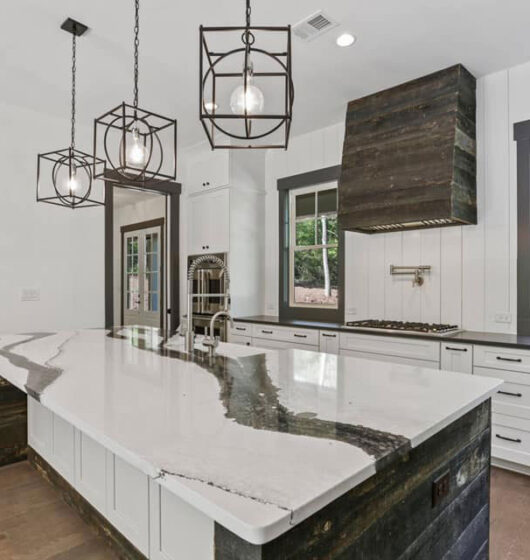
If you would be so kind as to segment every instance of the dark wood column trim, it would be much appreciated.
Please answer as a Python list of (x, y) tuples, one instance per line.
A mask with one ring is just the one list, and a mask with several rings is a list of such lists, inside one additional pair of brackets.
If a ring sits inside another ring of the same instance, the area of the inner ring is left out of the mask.
[(517, 207), (518, 229), (517, 268), (517, 332), (521, 335), (530, 335), (530, 292), (528, 288), (530, 281), (530, 120), (514, 124), (514, 138), (517, 143)]

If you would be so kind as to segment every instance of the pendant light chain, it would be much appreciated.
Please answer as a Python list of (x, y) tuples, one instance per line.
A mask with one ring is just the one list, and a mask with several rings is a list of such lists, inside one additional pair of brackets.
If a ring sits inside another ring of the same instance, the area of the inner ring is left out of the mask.
[(134, 42), (134, 98), (133, 105), (136, 110), (138, 107), (138, 98), (139, 94), (138, 92), (139, 70), (138, 57), (139, 59), (139, 0), (135, 0), (135, 11)]
[(72, 77), (71, 100), (71, 148), (74, 149), (75, 147), (75, 135), (76, 113), (76, 36), (74, 32), (72, 35)]

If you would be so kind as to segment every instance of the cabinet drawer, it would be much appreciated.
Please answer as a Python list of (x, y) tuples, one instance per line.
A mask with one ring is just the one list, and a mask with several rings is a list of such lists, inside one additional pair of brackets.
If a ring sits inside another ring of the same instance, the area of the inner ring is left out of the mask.
[(404, 357), (387, 355), (379, 353), (362, 352), (342, 349), (340, 351), (340, 355), (355, 357), (364, 359), (394, 363), (399, 364), (404, 364), (413, 366), (430, 368), (436, 370), (438, 370), (439, 363), (437, 362)]
[(252, 345), (252, 338), (249, 336), (243, 336), (230, 334), (229, 337), (229, 341), (230, 343), (243, 345), (250, 346)]
[(493, 413), (492, 418), (492, 454), (494, 457), (530, 466), (530, 420), (516, 418), (506, 415)]
[(247, 336), (252, 337), (252, 325), (247, 323), (241, 323), (235, 322), (233, 327), (229, 327), (229, 334), (237, 336)]
[(296, 329), (284, 327), (280, 327), (265, 325), (260, 325), (254, 324), (252, 327), (252, 336), (255, 338), (267, 339), (281, 341), (289, 341), (294, 343), (315, 346), (319, 346), (319, 340), (318, 331), (310, 329)]
[(515, 372), (498, 370), (490, 368), (474, 367), (474, 374), (483, 376), (503, 379), (505, 382), (492, 398), (494, 412), (529, 419), (530, 421), (530, 374)]
[(320, 331), (319, 336), (319, 350), (326, 353), (337, 354), (339, 353), (339, 333), (332, 331)]
[(390, 356), (409, 358), (439, 363), (440, 357), (440, 343), (436, 341), (387, 336), (377, 336), (348, 333), (340, 333), (340, 348), (342, 349), (372, 353), (378, 353)]
[(473, 349), (472, 345), (447, 342), (441, 342), (441, 350), (440, 369), (443, 370), (452, 371), (471, 374), (473, 370)]
[(475, 345), (474, 348), (474, 364), (475, 366), (520, 372), (525, 372), (530, 373), (530, 351), (519, 349), (512, 349), (500, 347)]

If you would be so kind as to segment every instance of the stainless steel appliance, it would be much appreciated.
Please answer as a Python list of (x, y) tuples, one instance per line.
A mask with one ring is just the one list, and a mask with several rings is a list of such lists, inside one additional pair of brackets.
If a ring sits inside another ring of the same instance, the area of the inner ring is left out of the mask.
[[(226, 341), (227, 337), (226, 314), (229, 308), (230, 299), (229, 290), (230, 282), (225, 253), (212, 255), (190, 256), (188, 260), (188, 310), (185, 323), (186, 350), (190, 351), (193, 347), (194, 335), (201, 334), (208, 336), (213, 340), (217, 337), (222, 341)], [(210, 328), (211, 322), (214, 328), (212, 333)]]
[(435, 336), (441, 336), (448, 335), (460, 332), (459, 327), (455, 325), (443, 324), (433, 324), (417, 322), (413, 322), (377, 320), (370, 320), (351, 321), (346, 323), (346, 327), (354, 329), (379, 331), (388, 332), (393, 332), (397, 331), (412, 334), (416, 333), (427, 334)]

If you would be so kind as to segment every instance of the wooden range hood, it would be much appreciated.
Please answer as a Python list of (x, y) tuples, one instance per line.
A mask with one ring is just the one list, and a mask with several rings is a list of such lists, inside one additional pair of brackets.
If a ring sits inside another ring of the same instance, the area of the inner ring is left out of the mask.
[(460, 64), (360, 99), (348, 103), (341, 178), (339, 184), (339, 226), (344, 230), (374, 233), (477, 223), (476, 202), (476, 117), (475, 78)]

